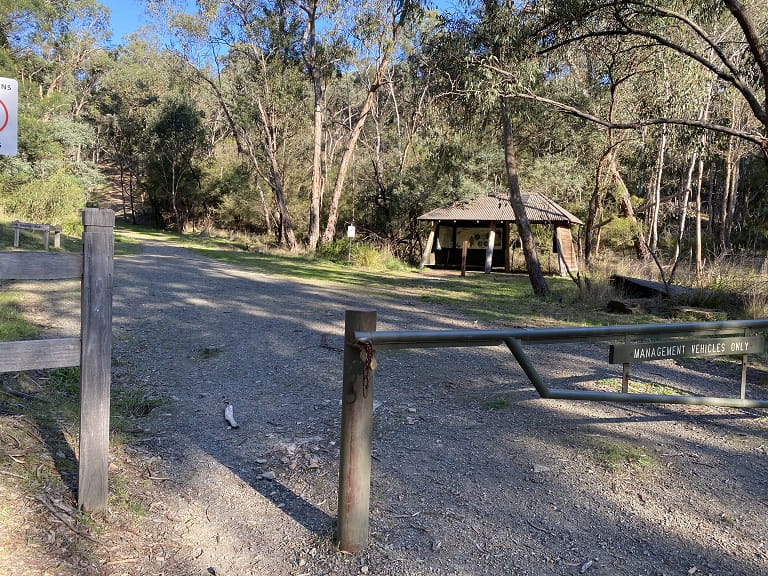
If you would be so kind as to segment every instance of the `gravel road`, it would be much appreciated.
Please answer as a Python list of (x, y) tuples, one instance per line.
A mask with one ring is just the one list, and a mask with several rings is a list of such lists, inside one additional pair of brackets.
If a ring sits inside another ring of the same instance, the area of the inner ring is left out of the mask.
[[(506, 349), (496, 348), (395, 351), (380, 353), (376, 372), (370, 546), (358, 555), (340, 554), (332, 544), (337, 501), (343, 319), (346, 308), (377, 309), (379, 330), (496, 327), (413, 298), (376, 299), (359, 286), (299, 282), (214, 261), (175, 246), (147, 241), (141, 254), (115, 260), (114, 313), (115, 387), (140, 387), (166, 402), (143, 421), (135, 442), (157, 478), (147, 498), (155, 547), (142, 551), (141, 571), (117, 570), (111, 574), (310, 576), (325, 574), (426, 575), (747, 575), (768, 574), (768, 436), (764, 411), (665, 406), (638, 406), (540, 400)], [(608, 365), (606, 346), (558, 344), (530, 351), (549, 379), (560, 385), (609, 386), (619, 373)], [(737, 366), (720, 362), (692, 362), (681, 365), (670, 361), (645, 365), (638, 376), (687, 390), (737, 394)], [(222, 415), (231, 402), (239, 427), (230, 429)], [(754, 371), (749, 381), (768, 383), (767, 373)]]

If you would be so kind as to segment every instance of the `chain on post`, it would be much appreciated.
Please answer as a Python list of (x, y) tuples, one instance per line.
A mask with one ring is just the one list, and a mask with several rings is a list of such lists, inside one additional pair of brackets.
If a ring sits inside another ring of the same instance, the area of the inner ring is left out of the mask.
[(367, 398), (371, 372), (376, 369), (377, 365), (375, 357), (375, 351), (371, 342), (367, 341), (361, 341), (355, 345), (361, 350), (360, 357), (364, 365), (363, 376), (363, 396)]

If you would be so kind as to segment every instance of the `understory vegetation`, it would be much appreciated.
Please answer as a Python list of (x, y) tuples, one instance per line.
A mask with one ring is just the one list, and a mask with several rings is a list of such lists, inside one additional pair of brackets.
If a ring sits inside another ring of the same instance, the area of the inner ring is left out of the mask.
[[(764, 88), (766, 14), (759, 2), (685, 3), (473, 2), (451, 11), (411, 0), (393, 1), (279, 3), (270, 0), (197, 3), (186, 11), (170, 2), (147, 2), (148, 24), (140, 33), (122, 39), (111, 37), (109, 10), (94, 0), (0, 3), (0, 75), (19, 81), (19, 153), (0, 157), (0, 217), (61, 225), (71, 236), (78, 236), (78, 208), (109, 203), (125, 222), (194, 233), (216, 230), (232, 235), (259, 236), (268, 247), (390, 269), (420, 261), (428, 230), (418, 216), (434, 208), (491, 194), (507, 197), (536, 191), (563, 205), (585, 223), (578, 233), (582, 281), (598, 283), (602, 260), (652, 262), (660, 281), (680, 280), (685, 263), (702, 287), (730, 278), (714, 278), (735, 258), (765, 256), (767, 248), (768, 184)], [(535, 282), (531, 252), (551, 253), (551, 231), (532, 232), (538, 245), (525, 241), (530, 231), (518, 228), (537, 296), (548, 290)], [(759, 312), (762, 287), (757, 278), (742, 287)], [(344, 232), (354, 225), (358, 235), (350, 246)]]

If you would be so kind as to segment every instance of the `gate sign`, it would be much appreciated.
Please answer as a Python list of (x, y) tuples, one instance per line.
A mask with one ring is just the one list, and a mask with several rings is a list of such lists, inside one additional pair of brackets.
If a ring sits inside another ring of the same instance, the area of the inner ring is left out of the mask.
[(9, 156), (17, 154), (18, 122), (18, 84), (16, 80), (0, 77), (0, 155)]
[(648, 342), (611, 345), (609, 349), (609, 363), (613, 364), (683, 358), (735, 355), (744, 355), (764, 352), (764, 339), (760, 336), (746, 336), (742, 337), (689, 339), (661, 342)]

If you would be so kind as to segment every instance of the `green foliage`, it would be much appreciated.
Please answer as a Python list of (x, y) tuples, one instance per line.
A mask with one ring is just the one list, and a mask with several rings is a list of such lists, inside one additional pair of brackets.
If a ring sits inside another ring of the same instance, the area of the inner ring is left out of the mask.
[(632, 221), (627, 218), (614, 218), (601, 228), (601, 241), (604, 246), (618, 253), (623, 253), (624, 251), (632, 249), (633, 243), (641, 225), (638, 221)]
[(137, 418), (149, 416), (153, 410), (165, 404), (165, 400), (149, 393), (145, 389), (129, 387), (116, 387), (114, 391), (111, 407), (113, 414), (120, 418)]
[(78, 396), (80, 388), (81, 372), (80, 367), (70, 367), (51, 370), (49, 373), (49, 385), (56, 391), (71, 396)]
[(507, 407), (508, 405), (507, 401), (502, 398), (496, 398), (491, 400), (485, 401), (483, 404), (483, 409), (491, 411), (496, 410), (500, 410)]
[(404, 270), (408, 268), (391, 253), (386, 247), (379, 247), (369, 242), (359, 241), (351, 241), (347, 238), (341, 238), (329, 244), (320, 245), (316, 254), (319, 258), (341, 264), (349, 264), (355, 267), (371, 270), (381, 271), (386, 270)]
[(193, 161), (196, 155), (203, 150), (205, 144), (202, 126), (202, 115), (189, 98), (180, 93), (171, 93), (164, 98), (158, 107), (151, 111), (148, 119), (147, 136), (149, 154), (145, 160), (145, 173), (144, 183), (148, 191), (151, 203), (158, 216), (168, 213), (175, 222), (176, 229), (182, 231), (189, 220), (193, 220), (199, 215), (197, 211), (204, 207), (200, 186), (199, 168)]
[(240, 232), (266, 232), (267, 228), (260, 194), (254, 183), (254, 179), (247, 167), (242, 163), (220, 163), (207, 165), (203, 170), (201, 187), (209, 200), (208, 204), (211, 209), (212, 224), (218, 228)]
[(27, 182), (10, 192), (4, 200), (4, 206), (7, 211), (22, 220), (35, 223), (71, 224), (80, 209), (84, 207), (86, 202), (86, 193), (74, 176), (68, 174), (61, 169), (52, 174), (39, 180), (34, 180)]

